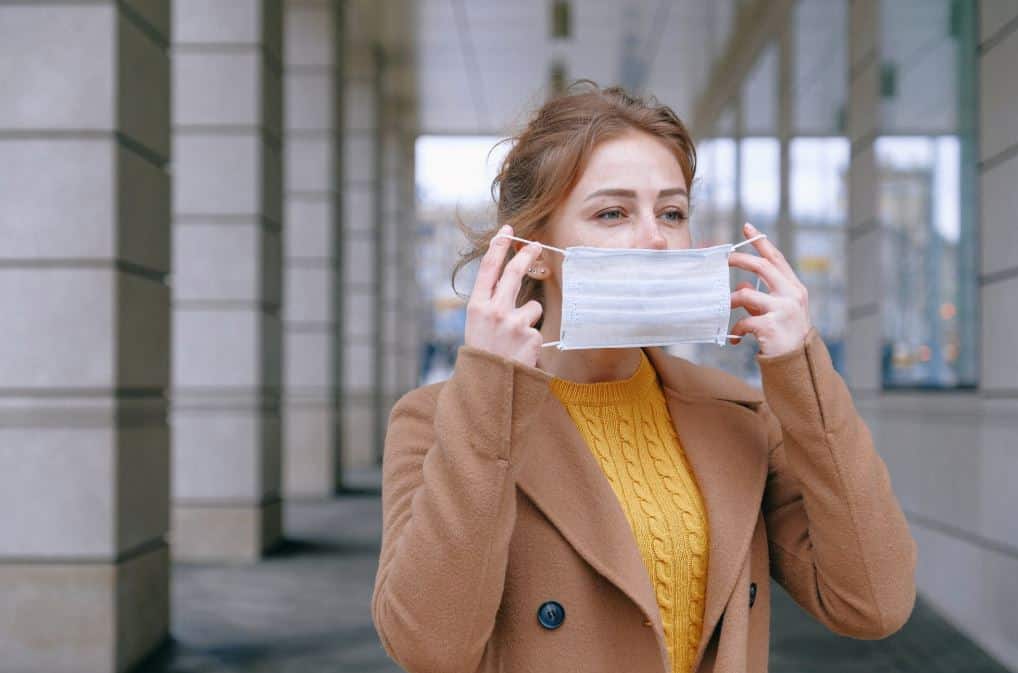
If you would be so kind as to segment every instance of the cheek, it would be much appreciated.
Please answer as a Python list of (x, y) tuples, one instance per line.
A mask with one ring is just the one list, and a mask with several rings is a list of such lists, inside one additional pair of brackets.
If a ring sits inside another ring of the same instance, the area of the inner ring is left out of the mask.
[(669, 249), (686, 249), (692, 247), (692, 238), (689, 226), (688, 225), (679, 230), (671, 231), (666, 234)]
[(572, 246), (621, 247), (625, 242), (619, 237), (622, 231), (606, 226), (594, 217), (597, 207), (593, 210), (580, 204), (573, 204), (566, 202), (548, 218), (544, 231), (548, 242), (560, 248), (566, 248)]
[(542, 240), (557, 247), (564, 248), (578, 244), (578, 239), (582, 238), (582, 227), (577, 225), (581, 218), (563, 204), (553, 212), (542, 226), (540, 230)]
[(631, 228), (623, 225), (621, 226), (609, 227), (588, 221), (577, 227), (578, 239), (578, 244), (595, 247), (618, 248), (632, 247), (633, 232)]
[(578, 214), (560, 223), (557, 230), (558, 237), (562, 244), (560, 247), (579, 246), (596, 246), (603, 245), (604, 233), (603, 228), (599, 228), (593, 220), (582, 214)]

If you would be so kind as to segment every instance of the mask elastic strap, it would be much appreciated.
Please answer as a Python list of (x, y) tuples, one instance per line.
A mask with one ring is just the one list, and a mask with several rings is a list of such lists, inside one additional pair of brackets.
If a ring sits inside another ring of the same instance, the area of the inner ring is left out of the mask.
[(759, 239), (767, 238), (767, 235), (762, 233), (751, 238), (734, 245), (732, 247), (733, 250), (745, 245), (749, 244)]
[(563, 255), (567, 254), (565, 250), (560, 248), (538, 242), (539, 241), (533, 241), (506, 234), (496, 234), (492, 240), (496, 238), (506, 238), (525, 243), (534, 243), (542, 247), (559, 253)]
[[(535, 243), (543, 248), (555, 251), (561, 254), (565, 255), (567, 254), (565, 250), (554, 246), (506, 234), (496, 234), (492, 240), (496, 238), (505, 238), (514, 240), (525, 243)], [(766, 238), (767, 234), (760, 234), (758, 235), (732, 246), (733, 250), (737, 248), (751, 243), (762, 238)]]
[[(763, 238), (767, 238), (767, 234), (758, 234), (758, 235), (739, 243), (732, 246), (732, 250), (733, 250), (741, 246), (749, 244), (759, 239)], [(758, 275), (756, 282), (755, 290), (759, 291), (761, 279)]]

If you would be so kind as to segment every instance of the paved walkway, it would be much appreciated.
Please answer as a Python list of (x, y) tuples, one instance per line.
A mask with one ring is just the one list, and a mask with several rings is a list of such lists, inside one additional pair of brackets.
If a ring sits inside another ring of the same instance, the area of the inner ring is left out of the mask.
[[(138, 673), (273, 673), (400, 672), (380, 646), (372, 624), (369, 607), (378, 553), (380, 502), (376, 492), (377, 475), (361, 475), (361, 489), (328, 502), (286, 505), (285, 526), (289, 539), (279, 551), (261, 563), (249, 566), (176, 566), (173, 577), (172, 642), (139, 669)], [(1008, 673), (920, 601), (909, 623), (894, 637), (873, 643), (834, 636), (800, 610), (783, 591), (774, 586), (771, 673)]]

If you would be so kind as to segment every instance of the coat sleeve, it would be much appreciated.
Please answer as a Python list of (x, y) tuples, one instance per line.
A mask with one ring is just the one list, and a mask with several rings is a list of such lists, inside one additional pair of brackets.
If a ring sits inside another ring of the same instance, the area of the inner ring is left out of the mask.
[(528, 449), (518, 440), (549, 392), (546, 372), (469, 346), (460, 347), (454, 371), (447, 383), (413, 390), (398, 401), (391, 412), (385, 441), (382, 472), (382, 541), (372, 600), (372, 618), (382, 644), (390, 657), (411, 673), (440, 673), (472, 672), (477, 668), (493, 629), (504, 587), (509, 543), (516, 516), (515, 481)]
[(833, 367), (828, 350), (814, 327), (797, 350), (773, 356), (757, 355), (765, 401), (760, 409), (768, 428), (770, 450), (769, 471), (763, 506), (769, 542), (772, 575), (799, 605), (835, 633), (862, 639), (879, 639), (894, 633), (908, 620), (914, 604), (917, 549), (891, 485), (887, 468), (873, 446), (870, 430), (857, 412), (846, 384)]

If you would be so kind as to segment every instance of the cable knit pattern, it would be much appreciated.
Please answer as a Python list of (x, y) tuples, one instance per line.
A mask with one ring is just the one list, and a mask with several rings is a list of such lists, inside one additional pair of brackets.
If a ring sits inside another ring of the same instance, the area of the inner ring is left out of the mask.
[(629, 379), (584, 385), (557, 378), (551, 381), (551, 390), (565, 406), (617, 496), (633, 532), (657, 598), (673, 673), (690, 672), (702, 631), (709, 543), (706, 512), (692, 469), (682, 449), (653, 366), (641, 350), (642, 359), (636, 372)]

